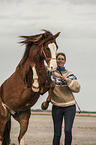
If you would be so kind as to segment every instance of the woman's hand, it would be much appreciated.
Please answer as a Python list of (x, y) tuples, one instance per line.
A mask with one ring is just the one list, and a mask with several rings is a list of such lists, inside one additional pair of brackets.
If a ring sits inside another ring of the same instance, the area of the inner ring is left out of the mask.
[(65, 81), (67, 82), (69, 79), (67, 77), (63, 76), (60, 77), (60, 78)]

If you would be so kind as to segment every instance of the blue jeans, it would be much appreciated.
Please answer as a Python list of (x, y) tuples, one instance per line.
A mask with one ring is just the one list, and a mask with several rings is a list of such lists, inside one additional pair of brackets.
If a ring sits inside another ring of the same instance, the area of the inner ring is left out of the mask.
[(54, 126), (54, 132), (53, 145), (60, 145), (60, 141), (62, 130), (62, 125), (63, 119), (64, 117), (64, 121), (65, 125), (63, 126), (65, 126), (64, 130), (65, 134), (65, 139), (64, 144), (67, 145), (71, 145), (72, 139), (72, 128), (75, 115), (76, 111), (76, 105), (74, 105), (66, 107), (62, 107), (54, 106), (53, 104), (52, 111), (52, 115)]

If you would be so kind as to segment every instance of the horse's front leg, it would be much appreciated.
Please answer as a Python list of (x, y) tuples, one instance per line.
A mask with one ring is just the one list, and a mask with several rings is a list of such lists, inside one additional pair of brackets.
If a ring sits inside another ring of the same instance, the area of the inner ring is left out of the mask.
[(33, 92), (39, 92), (39, 84), (38, 77), (35, 66), (32, 67), (33, 75), (33, 81), (32, 88)]
[(46, 101), (43, 102), (41, 106), (42, 109), (45, 110), (48, 108), (50, 101), (51, 103), (51, 97), (53, 92), (54, 86), (55, 88), (55, 83), (52, 81), (51, 80), (49, 87), (48, 96), (46, 100)]
[(31, 114), (31, 110), (30, 109), (22, 112), (20, 112), (20, 114), (14, 119), (17, 120), (20, 124), (20, 131), (18, 139), (19, 145), (24, 145), (24, 135), (26, 132), (28, 127), (30, 115)]

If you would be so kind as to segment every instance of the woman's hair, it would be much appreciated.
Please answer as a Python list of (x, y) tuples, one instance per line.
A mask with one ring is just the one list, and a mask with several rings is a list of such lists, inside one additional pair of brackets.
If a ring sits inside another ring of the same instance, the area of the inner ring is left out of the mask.
[(64, 57), (66, 63), (66, 57), (65, 53), (61, 52), (59, 53), (57, 53), (56, 58), (57, 59), (59, 55), (65, 56)]

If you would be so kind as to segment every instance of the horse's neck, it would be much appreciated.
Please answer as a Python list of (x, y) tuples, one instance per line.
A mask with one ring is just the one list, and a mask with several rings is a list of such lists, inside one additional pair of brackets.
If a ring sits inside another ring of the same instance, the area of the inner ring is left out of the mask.
[(45, 70), (45, 68), (44, 61), (38, 61), (36, 64), (36, 70), (39, 72), (43, 70)]

